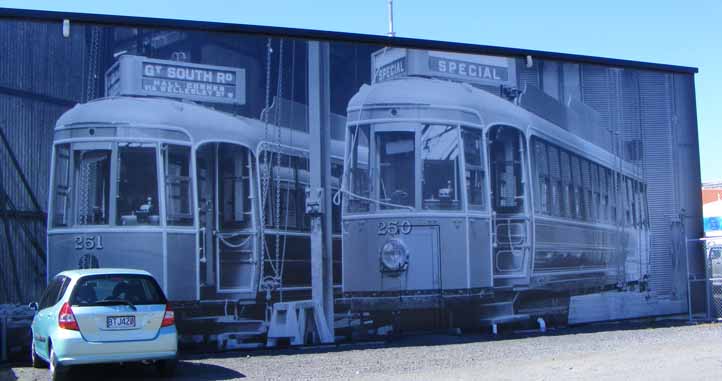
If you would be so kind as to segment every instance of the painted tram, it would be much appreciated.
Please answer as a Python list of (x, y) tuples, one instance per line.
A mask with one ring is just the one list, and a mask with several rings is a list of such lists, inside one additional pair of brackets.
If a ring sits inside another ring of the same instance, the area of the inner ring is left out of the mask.
[[(140, 268), (150, 271), (158, 280), (179, 315), (180, 324), (190, 324), (188, 332), (202, 334), (210, 317), (235, 326), (226, 330), (262, 336), (267, 328), (269, 310), (274, 302), (309, 298), (311, 286), (309, 220), (305, 213), (305, 190), (309, 181), (308, 133), (272, 126), (257, 120), (236, 116), (189, 102), (147, 97), (108, 97), (75, 106), (58, 119), (54, 136), (48, 240), (49, 257), (47, 275), (73, 268), (100, 267)], [(338, 188), (342, 171), (342, 141), (332, 143), (334, 187)], [(336, 230), (334, 241), (334, 279), (340, 281), (340, 231)], [(334, 208), (335, 226), (340, 227), (340, 209)]]
[(563, 318), (568, 313), (570, 296), (611, 290), (643, 290), (647, 279), (649, 256), (646, 186), (640, 168), (519, 106), (518, 102), (461, 82), (422, 77), (403, 76), (363, 86), (348, 104), (343, 208), (343, 299), (355, 312), (370, 313), (380, 323), (398, 322), (399, 316), (430, 322), (426, 310), (450, 326), (500, 323), (551, 315)]

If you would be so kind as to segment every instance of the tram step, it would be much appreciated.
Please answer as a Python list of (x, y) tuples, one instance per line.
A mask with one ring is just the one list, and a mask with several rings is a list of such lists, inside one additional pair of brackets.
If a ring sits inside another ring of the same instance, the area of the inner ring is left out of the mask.
[(490, 317), (485, 317), (479, 320), (483, 326), (484, 325), (503, 324), (524, 321), (530, 320), (530, 315), (522, 314), (514, 314), (512, 315), (502, 315)]
[(514, 306), (513, 301), (502, 301), (494, 303), (484, 304), (480, 305), (480, 315), (482, 318), (497, 316), (508, 316), (515, 315), (514, 310)]

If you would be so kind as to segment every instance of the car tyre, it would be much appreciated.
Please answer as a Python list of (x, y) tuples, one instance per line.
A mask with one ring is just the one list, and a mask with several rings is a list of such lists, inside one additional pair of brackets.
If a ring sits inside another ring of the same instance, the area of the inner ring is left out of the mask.
[(174, 376), (176, 370), (177, 364), (177, 359), (171, 359), (169, 360), (160, 360), (156, 362), (156, 367), (158, 371), (162, 377), (170, 377)]
[(68, 370), (68, 368), (63, 366), (58, 363), (57, 357), (52, 346), (50, 348), (49, 364), (50, 376), (51, 381), (59, 381), (64, 380)]
[(34, 339), (31, 345), (31, 357), (32, 367), (35, 368), (44, 368), (48, 365), (36, 354)]

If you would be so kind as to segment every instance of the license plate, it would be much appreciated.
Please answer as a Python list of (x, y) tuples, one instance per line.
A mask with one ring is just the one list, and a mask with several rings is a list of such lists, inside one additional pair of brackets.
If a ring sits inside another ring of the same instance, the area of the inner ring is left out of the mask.
[(112, 316), (110, 317), (106, 317), (106, 327), (109, 329), (119, 329), (136, 328), (136, 321), (135, 316)]

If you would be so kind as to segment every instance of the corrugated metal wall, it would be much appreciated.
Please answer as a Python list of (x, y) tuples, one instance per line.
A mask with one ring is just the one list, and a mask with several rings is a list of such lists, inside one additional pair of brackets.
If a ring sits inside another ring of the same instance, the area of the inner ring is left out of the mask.
[[(70, 38), (63, 38), (60, 24), (3, 20), (0, 25), (0, 129), (7, 138), (7, 147), (0, 141), (0, 273), (0, 303), (23, 303), (37, 299), (45, 285), (45, 224), (41, 215), (47, 211), (49, 176), (53, 126), (58, 117), (80, 99), (83, 91), (86, 53), (85, 32), (84, 27), (73, 25)], [(30, 186), (31, 190), (41, 209), (39, 214), (10, 157), (15, 157)]]
[(651, 252), (650, 257), (650, 289), (658, 295), (672, 296), (676, 295), (675, 272), (684, 271), (678, 268), (682, 254), (673, 244), (674, 224), (680, 209), (677, 195), (679, 191), (676, 186), (676, 174), (674, 160), (672, 121), (673, 115), (672, 111), (673, 103), (670, 74), (655, 72), (639, 72), (640, 105), (642, 133), (645, 138), (644, 143), (643, 166), (647, 181), (650, 227)]

